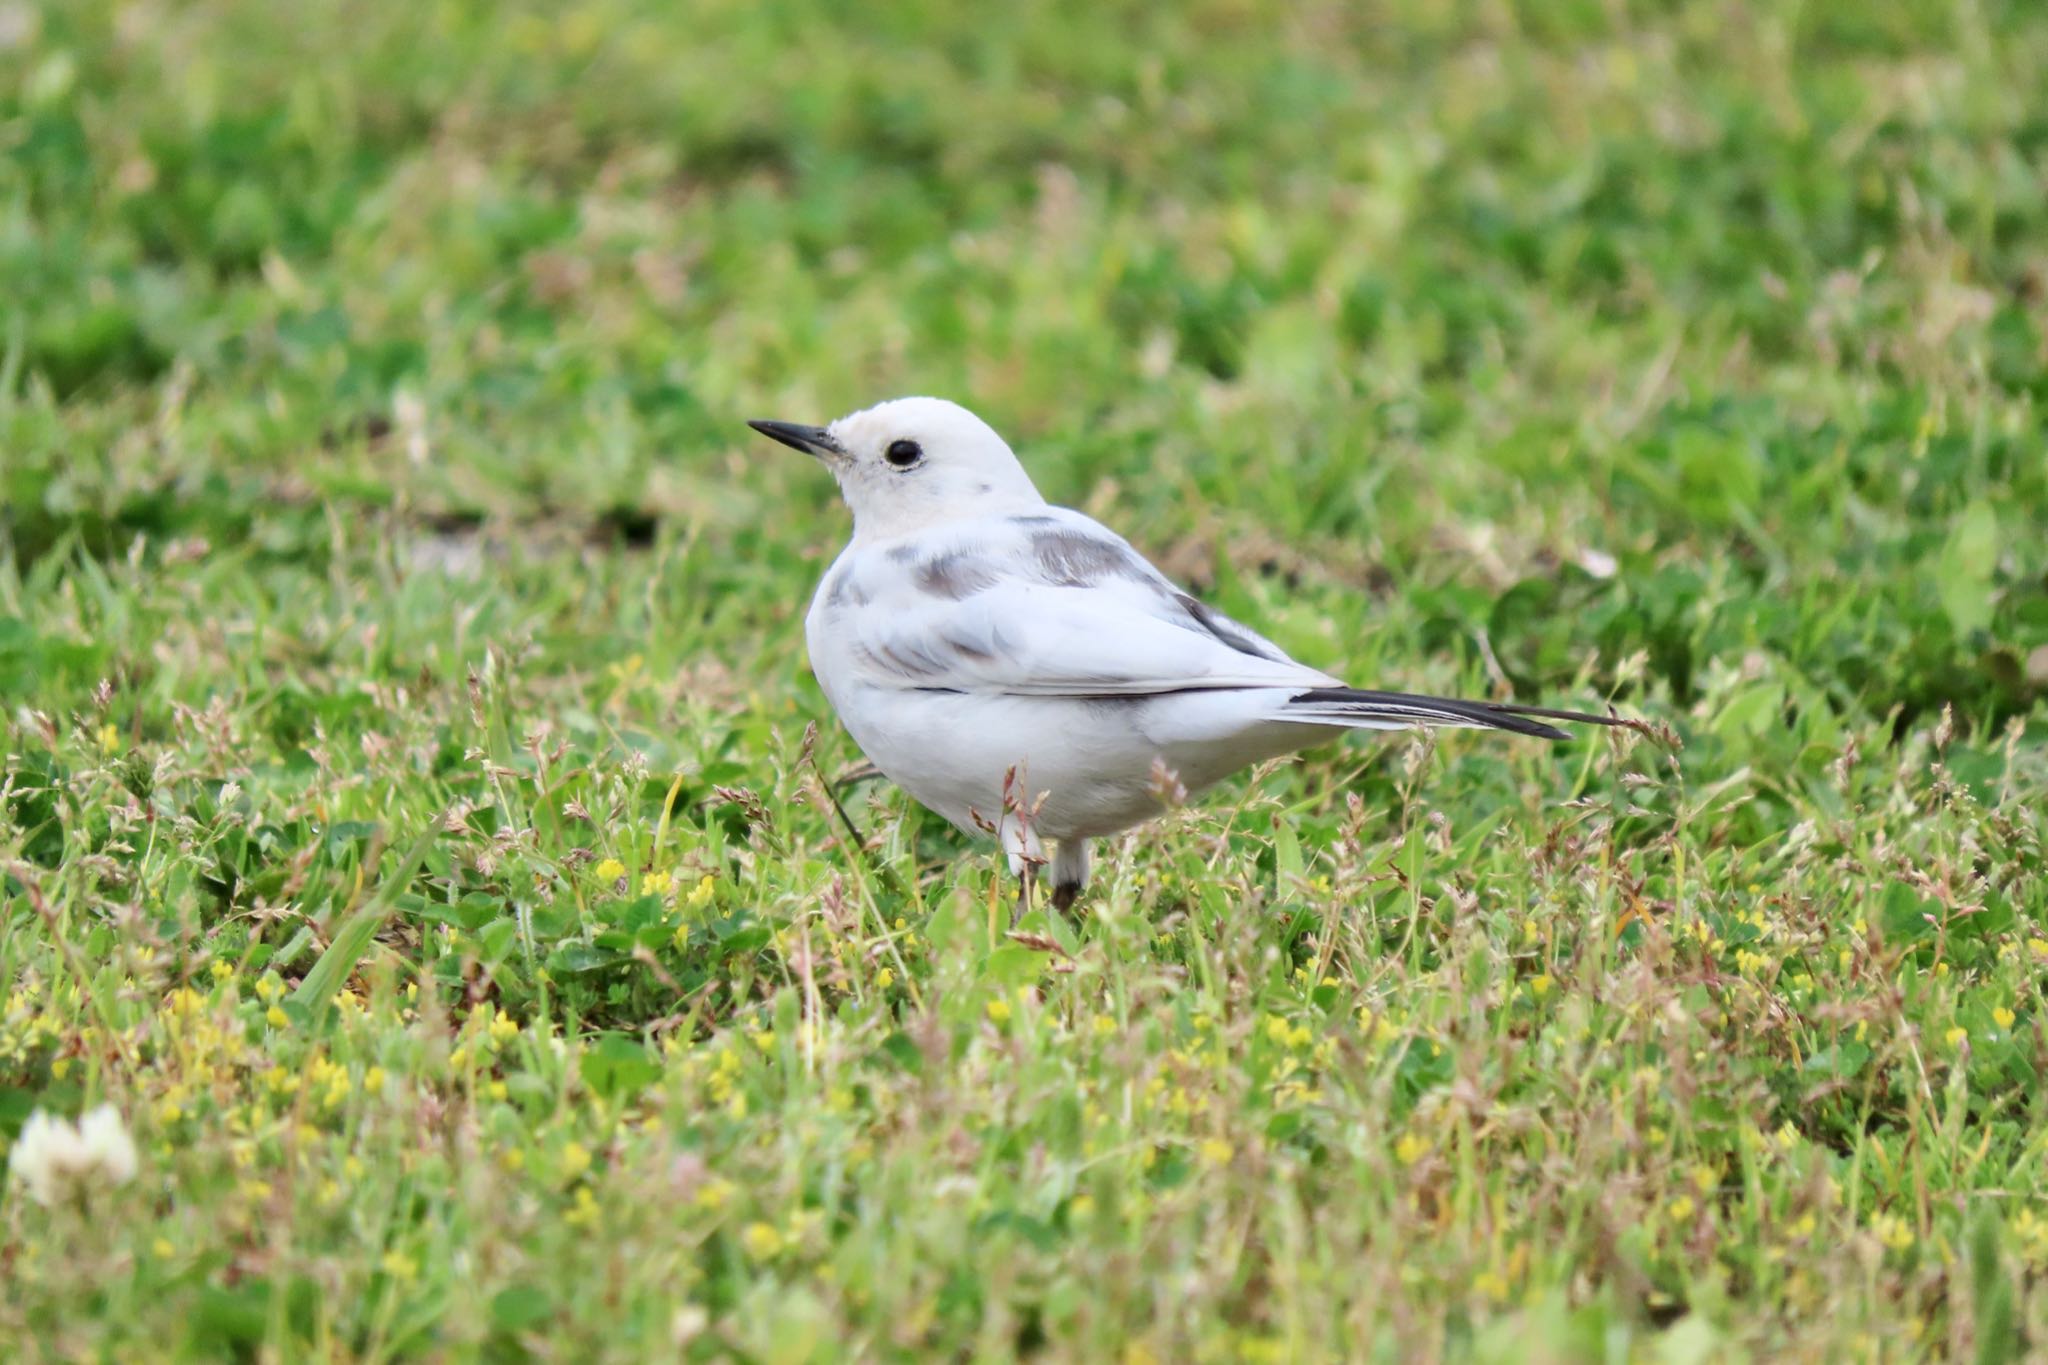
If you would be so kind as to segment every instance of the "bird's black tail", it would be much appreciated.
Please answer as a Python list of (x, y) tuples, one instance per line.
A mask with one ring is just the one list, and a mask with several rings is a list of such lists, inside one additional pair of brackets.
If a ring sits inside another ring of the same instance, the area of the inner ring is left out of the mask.
[(1462, 727), (1494, 729), (1553, 740), (1568, 738), (1566, 732), (1531, 717), (1610, 726), (1624, 723), (1617, 717), (1495, 702), (1481, 702), (1345, 687), (1311, 689), (1291, 697), (1280, 713), (1281, 719), (1356, 728)]

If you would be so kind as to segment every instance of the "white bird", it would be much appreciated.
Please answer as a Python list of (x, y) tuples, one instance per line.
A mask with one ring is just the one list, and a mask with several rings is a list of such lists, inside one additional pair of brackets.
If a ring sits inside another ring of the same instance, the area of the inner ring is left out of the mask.
[(1177, 587), (1119, 536), (1080, 512), (1047, 504), (1001, 436), (971, 412), (948, 401), (914, 396), (881, 403), (822, 427), (754, 420), (754, 430), (819, 459), (834, 473), (853, 516), (855, 534), (819, 584), (805, 622), (812, 669), (835, 711), (872, 764), (914, 798), (966, 832), (994, 832), (1028, 895), (1049, 838), (1055, 906), (1069, 907), (1088, 879), (1091, 841), (1159, 816), (1174, 786), (1194, 794), (1247, 765), (1327, 742), (1347, 730), (1433, 726), (1482, 727), (1559, 740), (1565, 733), (1535, 718), (1615, 725), (1616, 717), (1353, 688), (1306, 664)]

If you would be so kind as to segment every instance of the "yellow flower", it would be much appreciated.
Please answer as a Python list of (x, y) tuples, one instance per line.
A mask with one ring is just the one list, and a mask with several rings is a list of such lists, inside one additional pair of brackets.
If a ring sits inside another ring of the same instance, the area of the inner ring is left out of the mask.
[(626, 868), (618, 859), (608, 857), (596, 864), (593, 870), (598, 879), (609, 882), (614, 881), (625, 874)]
[(380, 1263), (384, 1272), (394, 1280), (405, 1282), (410, 1281), (416, 1277), (418, 1269), (417, 1263), (413, 1258), (394, 1248), (384, 1254)]
[(1895, 1251), (1902, 1251), (1912, 1246), (1915, 1239), (1914, 1233), (1902, 1218), (1886, 1213), (1877, 1215), (1871, 1219), (1871, 1229), (1885, 1247)]
[(2016, 1013), (2011, 1009), (2003, 1005), (1993, 1008), (1993, 1019), (2001, 1030), (2010, 1030), (2016, 1022)]
[(644, 873), (641, 882), (641, 895), (666, 894), (673, 886), (673, 874), (666, 871)]
[(211, 964), (210, 972), (217, 979), (224, 979), (230, 977), (234, 974), (234, 966), (223, 960), (217, 959)]
[(493, 1020), (490, 1027), (490, 1035), (495, 1042), (502, 1043), (516, 1036), (520, 1030), (518, 1022), (507, 1015), (499, 1014)]
[(1093, 1018), (1091, 1026), (1094, 1033), (1099, 1036), (1105, 1036), (1115, 1032), (1117, 1028), (1116, 1020), (1108, 1015), (1097, 1015)]
[(692, 908), (700, 908), (712, 898), (715, 890), (715, 878), (705, 874), (687, 896), (687, 904)]
[(289, 1017), (277, 1005), (272, 1005), (267, 1011), (265, 1017), (267, 1022), (272, 1028), (281, 1029), (287, 1028), (290, 1023)]
[(719, 1209), (729, 1200), (734, 1188), (730, 1182), (715, 1178), (704, 1183), (696, 1192), (695, 1201), (699, 1207), (711, 1211)]
[(580, 1186), (576, 1192), (573, 1207), (564, 1214), (564, 1221), (573, 1226), (589, 1226), (597, 1220), (598, 1209), (594, 1195), (588, 1186)]
[(1947, 1045), (1952, 1049), (1958, 1049), (1964, 1044), (1968, 1037), (1968, 1030), (1960, 1026), (1949, 1028), (1944, 1035)]
[(386, 1076), (384, 1069), (380, 1066), (373, 1065), (365, 1071), (363, 1079), (363, 1086), (366, 1091), (374, 1092), (381, 1091), (385, 1084)]
[(777, 1255), (783, 1248), (784, 1240), (780, 1232), (768, 1223), (757, 1221), (748, 1225), (742, 1234), (742, 1245), (748, 1256), (756, 1261), (764, 1261)]
[(1673, 1223), (1682, 1222), (1692, 1218), (1696, 1207), (1693, 1199), (1686, 1195), (1681, 1195), (1671, 1200), (1667, 1207), (1667, 1215)]
[(1548, 994), (1553, 984), (1552, 978), (1547, 972), (1532, 978), (1529, 983), (1529, 989), (1533, 998), (1540, 1000)]
[(989, 1001), (986, 1006), (987, 1017), (994, 1023), (999, 1024), (1007, 1022), (1012, 1016), (1012, 1009), (1007, 1000), (998, 998)]
[(592, 1163), (592, 1156), (588, 1149), (578, 1142), (572, 1140), (565, 1145), (561, 1154), (561, 1172), (565, 1180), (573, 1180), (588, 1170)]
[(1395, 1156), (1404, 1165), (1413, 1166), (1430, 1152), (1430, 1144), (1426, 1139), (1415, 1133), (1406, 1133), (1398, 1140), (1395, 1147)]
[(2048, 1264), (2048, 1219), (2039, 1218), (2031, 1208), (2021, 1208), (2013, 1219), (2010, 1228), (2021, 1257), (2031, 1266), (2037, 1268)]
[(1231, 1144), (1223, 1139), (1212, 1137), (1201, 1142), (1198, 1150), (1203, 1160), (1214, 1167), (1228, 1164), (1234, 1155), (1234, 1150)]
[(1092, 1196), (1087, 1194), (1078, 1194), (1070, 1201), (1069, 1208), (1070, 1216), (1077, 1219), (1083, 1219), (1092, 1217), (1095, 1206), (1095, 1202)]
[(884, 967), (877, 973), (876, 984), (879, 989), (886, 990), (892, 985), (895, 979), (895, 974), (891, 968)]

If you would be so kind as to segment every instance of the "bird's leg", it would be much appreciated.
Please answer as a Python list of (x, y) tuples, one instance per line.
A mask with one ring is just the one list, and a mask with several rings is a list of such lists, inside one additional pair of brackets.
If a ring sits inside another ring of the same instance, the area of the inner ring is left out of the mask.
[(1068, 837), (1060, 841), (1052, 864), (1054, 889), (1051, 902), (1056, 910), (1065, 911), (1071, 908), (1085, 886), (1088, 879), (1090, 865), (1090, 841), (1080, 837)]

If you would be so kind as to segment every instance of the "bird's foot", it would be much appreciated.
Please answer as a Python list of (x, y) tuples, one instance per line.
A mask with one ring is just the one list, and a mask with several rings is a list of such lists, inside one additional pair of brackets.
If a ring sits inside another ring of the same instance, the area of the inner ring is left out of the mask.
[(1081, 884), (1076, 882), (1062, 882), (1055, 885), (1051, 899), (1052, 906), (1057, 910), (1062, 912), (1070, 910), (1077, 901), (1082, 890)]

